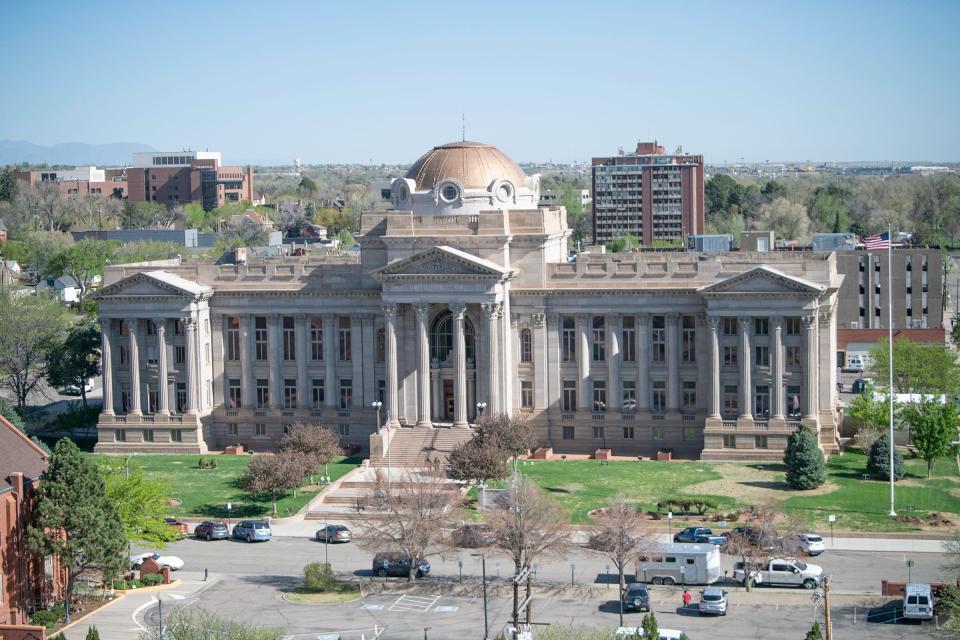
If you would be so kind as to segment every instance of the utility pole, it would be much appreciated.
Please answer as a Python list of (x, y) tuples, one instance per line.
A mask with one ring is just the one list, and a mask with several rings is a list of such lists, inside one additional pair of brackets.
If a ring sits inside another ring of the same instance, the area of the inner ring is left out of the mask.
[(831, 615), (829, 599), (830, 581), (830, 576), (824, 576), (823, 583), (823, 593), (825, 617), (825, 640), (832, 640), (832, 634)]

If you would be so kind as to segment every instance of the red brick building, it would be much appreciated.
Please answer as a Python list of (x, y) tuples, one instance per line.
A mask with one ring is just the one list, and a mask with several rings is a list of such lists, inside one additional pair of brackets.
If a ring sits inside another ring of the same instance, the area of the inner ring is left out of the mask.
[(127, 196), (127, 189), (126, 168), (98, 169), (94, 166), (84, 166), (69, 169), (17, 170), (13, 172), (22, 184), (34, 187), (42, 183), (57, 183), (62, 196), (75, 195), (113, 196), (119, 198)]
[(155, 202), (171, 206), (193, 202), (201, 204), (207, 211), (231, 202), (253, 201), (253, 180), (252, 167), (228, 166), (221, 165), (221, 154), (217, 152), (184, 151), (180, 152), (146, 152), (133, 154), (133, 166), (127, 168), (128, 200), (135, 202)]
[(47, 454), (4, 418), (0, 417), (0, 637), (6, 637), (12, 626), (27, 624), (31, 611), (45, 607), (51, 602), (62, 597), (63, 576), (56, 557), (41, 558), (31, 556), (26, 549), (26, 530), (29, 523), (40, 476), (47, 467)]
[(655, 143), (637, 143), (636, 152), (609, 157), (596, 157), (592, 160), (593, 206), (593, 225), (594, 243), (601, 244), (622, 235), (634, 235), (647, 246), (656, 241), (683, 241), (688, 234), (704, 233), (704, 179), (703, 156), (684, 154), (679, 151), (672, 155), (666, 154), (664, 147)]

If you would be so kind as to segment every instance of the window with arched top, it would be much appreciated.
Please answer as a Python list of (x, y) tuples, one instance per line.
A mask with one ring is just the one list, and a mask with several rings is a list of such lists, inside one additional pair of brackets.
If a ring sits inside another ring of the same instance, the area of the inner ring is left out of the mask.
[[(452, 313), (445, 311), (436, 316), (431, 326), (430, 339), (430, 350), (431, 358), (443, 362), (448, 359), (452, 358), (454, 343), (453, 329), (454, 330)], [(464, 319), (464, 333), (466, 348), (466, 356), (468, 360), (475, 359), (475, 331), (469, 318)]]
[(378, 328), (376, 335), (376, 362), (381, 363), (385, 361), (385, 332), (384, 328)]
[(530, 329), (525, 328), (520, 331), (519, 337), (520, 341), (520, 363), (532, 363), (532, 334)]

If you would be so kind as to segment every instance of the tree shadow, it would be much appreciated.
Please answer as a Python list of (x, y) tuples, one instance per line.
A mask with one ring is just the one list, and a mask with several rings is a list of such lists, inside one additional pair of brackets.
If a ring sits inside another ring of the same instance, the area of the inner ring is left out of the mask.
[(547, 492), (561, 494), (570, 494), (571, 492), (570, 490), (559, 487), (546, 487), (545, 489)]
[(741, 481), (736, 484), (764, 489), (783, 491), (790, 491), (794, 490), (785, 482), (775, 481)]
[(254, 504), (243, 503), (235, 505), (232, 509), (228, 510), (225, 504), (219, 503), (208, 503), (194, 507), (193, 512), (202, 517), (225, 519), (229, 518), (234, 520), (237, 519), (261, 517), (268, 515), (271, 509), (270, 505)]
[(239, 578), (240, 581), (248, 583), (271, 587), (281, 591), (290, 591), (302, 585), (303, 579), (298, 576), (281, 575), (259, 574), (246, 575)]

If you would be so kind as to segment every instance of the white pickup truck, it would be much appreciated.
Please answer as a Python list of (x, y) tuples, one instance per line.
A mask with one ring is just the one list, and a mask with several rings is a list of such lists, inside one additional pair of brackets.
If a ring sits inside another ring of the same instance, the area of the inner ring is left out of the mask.
[[(755, 567), (749, 570), (749, 575), (755, 585), (801, 587), (812, 590), (818, 586), (823, 574), (822, 567), (794, 559), (772, 558), (766, 564)], [(742, 562), (738, 562), (733, 573), (733, 578), (737, 581), (743, 583), (746, 579), (747, 575)]]

